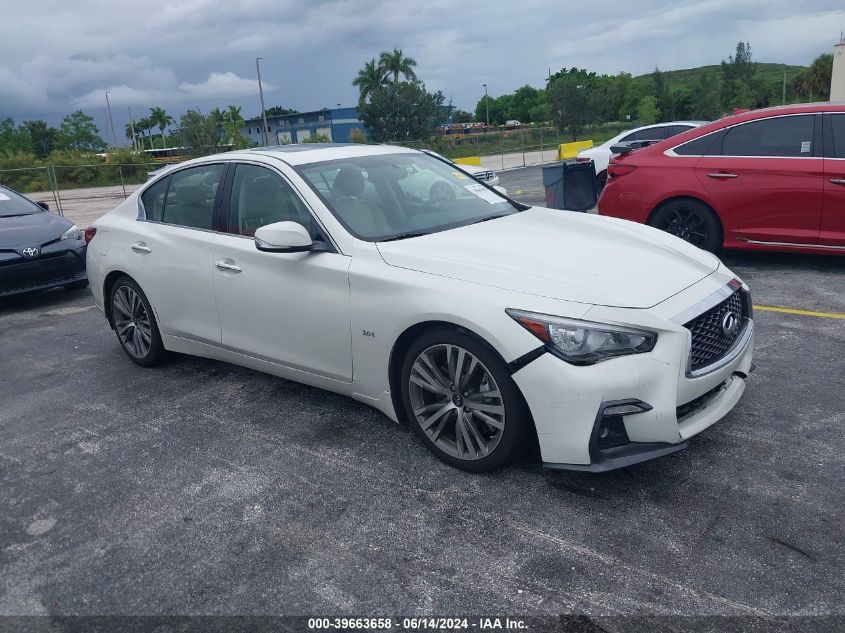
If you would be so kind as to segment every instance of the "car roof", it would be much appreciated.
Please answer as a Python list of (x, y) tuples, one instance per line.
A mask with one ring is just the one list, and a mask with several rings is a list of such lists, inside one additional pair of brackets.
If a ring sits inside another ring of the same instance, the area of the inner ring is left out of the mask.
[(416, 153), (416, 150), (400, 146), (390, 145), (373, 145), (350, 143), (316, 143), (312, 144), (294, 144), (254, 148), (237, 152), (230, 152), (225, 155), (231, 159), (233, 154), (248, 155), (255, 154), (275, 157), (292, 166), (300, 165), (346, 158), (406, 153)]

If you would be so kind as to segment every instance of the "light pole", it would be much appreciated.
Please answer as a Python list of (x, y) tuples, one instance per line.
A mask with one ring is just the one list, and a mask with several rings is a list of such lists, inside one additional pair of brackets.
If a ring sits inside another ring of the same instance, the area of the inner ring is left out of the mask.
[(485, 92), (485, 96), (486, 118), (486, 127), (490, 128), (489, 127), (489, 97), (487, 89), (487, 83), (483, 84), (483, 85)]
[(107, 123), (109, 127), (110, 136), (111, 140), (111, 147), (112, 151), (115, 151), (116, 139), (111, 112), (109, 98), (109, 91), (105, 91), (105, 96), (107, 107)]
[(263, 93), (260, 71), (259, 61), (262, 57), (256, 57), (256, 66), (259, 90), (261, 109), (261, 113), (263, 121), (262, 136), (265, 146), (269, 145), (268, 128)]

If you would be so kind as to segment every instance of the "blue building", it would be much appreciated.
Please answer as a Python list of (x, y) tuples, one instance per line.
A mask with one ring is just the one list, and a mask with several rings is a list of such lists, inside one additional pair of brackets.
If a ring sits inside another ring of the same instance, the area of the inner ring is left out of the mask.
[[(356, 107), (345, 108), (323, 109), (317, 111), (267, 117), (268, 141), (270, 145), (294, 143), (301, 143), (314, 135), (326, 135), (333, 143), (349, 142), (351, 129), (358, 129), (364, 134), (364, 127), (358, 116)], [(252, 144), (260, 145), (264, 143), (261, 127), (263, 122), (260, 116), (245, 121), (240, 133)]]

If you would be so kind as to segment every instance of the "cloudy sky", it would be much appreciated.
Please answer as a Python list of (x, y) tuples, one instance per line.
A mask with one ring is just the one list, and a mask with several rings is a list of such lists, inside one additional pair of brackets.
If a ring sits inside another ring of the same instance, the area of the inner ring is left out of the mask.
[(356, 91), (350, 84), (360, 66), (380, 51), (398, 46), (418, 61), (418, 74), (430, 89), (439, 89), (459, 107), (472, 110), (486, 83), (494, 96), (528, 83), (540, 87), (549, 69), (577, 66), (600, 72), (642, 74), (654, 68), (673, 69), (717, 63), (731, 53), (739, 39), (749, 40), (756, 60), (807, 65), (818, 53), (831, 51), (845, 25), (845, 7), (841, 0), (680, 0), (676, 1), (450, 0), (75, 0), (4, 0), (2, 36), (0, 40), (0, 116), (21, 119), (44, 118), (55, 125), (68, 112), (79, 108), (94, 116), (103, 130), (105, 94), (108, 89), (119, 137), (130, 108), (137, 117), (158, 104), (176, 117), (187, 108), (241, 105), (247, 118), (259, 112), (254, 59), (261, 55), (267, 105), (282, 105), (303, 111), (356, 103)]

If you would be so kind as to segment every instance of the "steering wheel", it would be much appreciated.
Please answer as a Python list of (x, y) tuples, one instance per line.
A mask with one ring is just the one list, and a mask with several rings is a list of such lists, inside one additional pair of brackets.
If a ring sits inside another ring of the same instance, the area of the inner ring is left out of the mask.
[(430, 186), (429, 193), (429, 199), (426, 204), (426, 208), (436, 207), (442, 202), (451, 201), (455, 200), (456, 196), (454, 190), (451, 185), (444, 181), (437, 181)]

